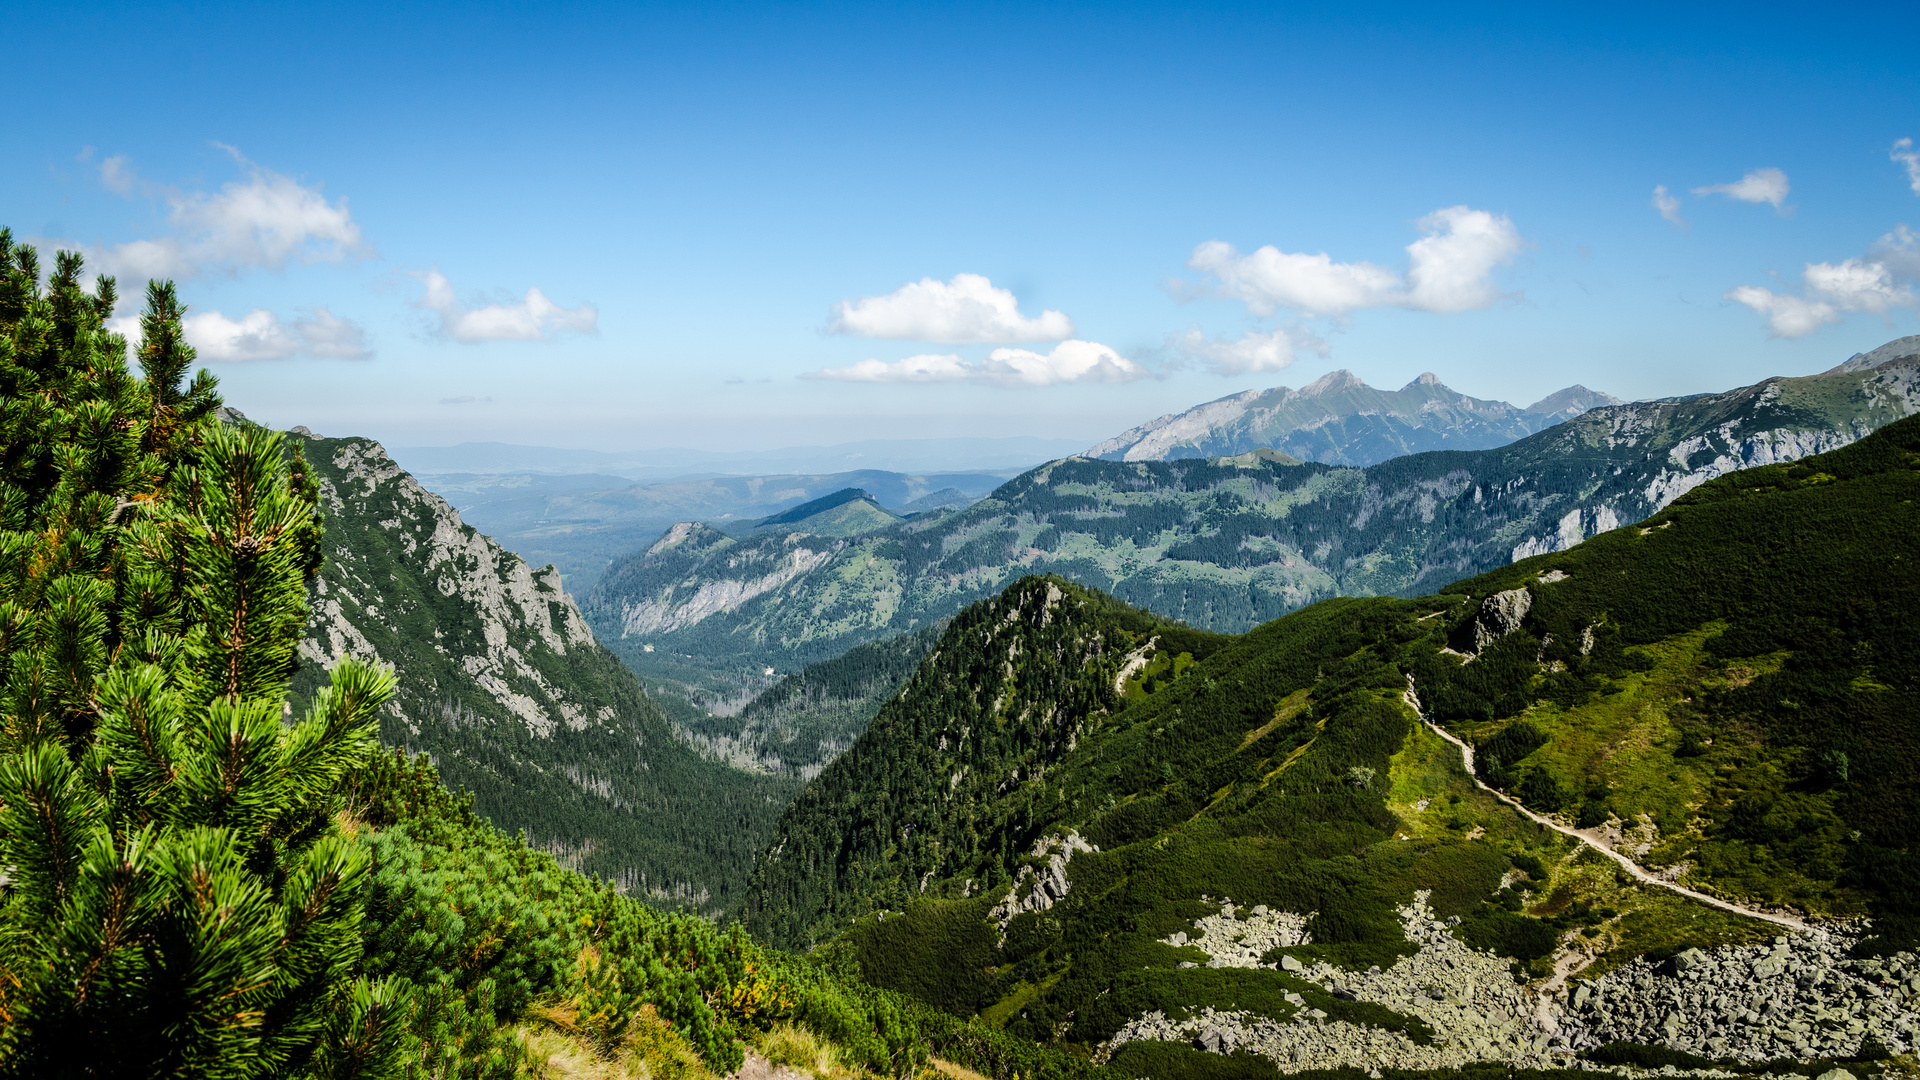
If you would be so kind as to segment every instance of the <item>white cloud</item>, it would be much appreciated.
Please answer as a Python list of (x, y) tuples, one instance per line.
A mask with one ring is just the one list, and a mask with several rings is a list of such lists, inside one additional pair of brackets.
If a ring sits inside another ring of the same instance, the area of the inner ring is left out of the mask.
[(1910, 138), (1903, 138), (1896, 141), (1890, 151), (1890, 159), (1898, 163), (1904, 164), (1912, 190), (1916, 195), (1920, 195), (1920, 151), (1914, 150), (1914, 140)]
[[(188, 316), (182, 323), (184, 334), (200, 359), (217, 362), (238, 362), (281, 359), (299, 355), (344, 359), (363, 359), (369, 357), (362, 328), (322, 307), (313, 309), (309, 316), (285, 325), (272, 311), (256, 308), (236, 320), (216, 310)], [(137, 345), (137, 319), (128, 342)]]
[(246, 160), (230, 148), (226, 148), (246, 170), (246, 178), (228, 183), (215, 193), (189, 192), (141, 181), (123, 155), (106, 158), (99, 167), (103, 186), (123, 196), (146, 193), (165, 201), (173, 234), (85, 250), (91, 263), (105, 272), (138, 279), (192, 277), (211, 270), (232, 274), (255, 268), (278, 269), (292, 262), (311, 263), (332, 262), (373, 255), (344, 198), (329, 202), (318, 186), (310, 187)]
[(1069, 339), (1058, 344), (1049, 353), (1041, 354), (1029, 350), (1003, 347), (992, 351), (983, 367), (986, 379), (1006, 385), (1035, 386), (1084, 381), (1117, 382), (1131, 381), (1149, 375), (1144, 367), (1122, 356), (1110, 347), (1098, 343)]
[(986, 276), (961, 272), (948, 282), (927, 278), (908, 284), (889, 294), (835, 304), (828, 332), (871, 338), (935, 342), (944, 344), (999, 343), (1069, 339), (1074, 331), (1072, 320), (1061, 311), (1049, 310), (1030, 320), (1019, 313), (1017, 300), (1009, 289), (995, 288)]
[(1060, 342), (1048, 353), (1005, 347), (993, 350), (982, 363), (969, 363), (956, 354), (922, 354), (891, 362), (869, 359), (844, 368), (830, 368), (804, 374), (802, 378), (841, 381), (901, 383), (933, 383), (974, 382), (1014, 387), (1032, 387), (1077, 382), (1122, 382), (1148, 376), (1147, 369), (1102, 344), (1072, 339)]
[(1803, 272), (1806, 296), (1799, 297), (1754, 286), (1742, 286), (1725, 293), (1725, 298), (1746, 305), (1766, 318), (1770, 335), (1795, 339), (1840, 319), (1845, 312), (1862, 312), (1885, 316), (1894, 309), (1920, 307), (1920, 298), (1912, 288), (1920, 278), (1920, 236), (1903, 224), (1873, 244), (1866, 256), (1835, 262), (1806, 263)]
[(1500, 296), (1490, 280), (1493, 269), (1514, 259), (1525, 244), (1510, 219), (1460, 205), (1436, 211), (1416, 223), (1428, 235), (1408, 246), (1410, 265), (1408, 279), (1411, 285), (1406, 306), (1425, 311), (1456, 312), (1486, 307)]
[(1492, 270), (1512, 260), (1525, 243), (1508, 217), (1456, 205), (1433, 212), (1416, 222), (1424, 236), (1406, 247), (1410, 264), (1404, 281), (1394, 270), (1369, 262), (1335, 263), (1328, 254), (1286, 253), (1269, 244), (1245, 256), (1225, 241), (1212, 240), (1198, 245), (1187, 265), (1216, 279), (1212, 292), (1245, 302), (1254, 314), (1264, 317), (1284, 308), (1310, 316), (1340, 316), (1361, 308), (1395, 306), (1431, 312), (1455, 312), (1488, 306), (1500, 295), (1491, 282)]
[(1209, 338), (1199, 326), (1191, 326), (1169, 343), (1181, 354), (1199, 360), (1214, 374), (1233, 375), (1251, 372), (1279, 370), (1291, 365), (1296, 359), (1296, 352), (1303, 348), (1325, 356), (1328, 350), (1324, 341), (1303, 328), (1290, 330), (1250, 331), (1237, 339)]
[(303, 351), (317, 357), (340, 359), (366, 359), (372, 355), (367, 346), (363, 329), (349, 320), (335, 316), (325, 307), (315, 307), (308, 318), (295, 321), (294, 326), (305, 347)]
[(1681, 202), (1678, 198), (1670, 194), (1665, 185), (1656, 185), (1653, 191), (1651, 204), (1665, 220), (1678, 225), (1686, 224), (1680, 213)]
[(1892, 308), (1913, 306), (1916, 299), (1912, 291), (1896, 283), (1891, 269), (1884, 263), (1856, 258), (1837, 263), (1809, 263), (1803, 274), (1809, 293), (1829, 302), (1841, 311), (1858, 311), (1884, 314)]
[(1734, 200), (1757, 204), (1766, 202), (1779, 211), (1790, 190), (1788, 176), (1781, 170), (1772, 166), (1749, 171), (1737, 182), (1704, 186), (1691, 189), (1694, 195), (1722, 194)]
[(1284, 307), (1310, 315), (1343, 315), (1352, 310), (1390, 304), (1401, 288), (1400, 278), (1390, 269), (1370, 263), (1336, 263), (1326, 254), (1284, 253), (1268, 244), (1244, 256), (1225, 241), (1211, 240), (1198, 245), (1188, 263), (1189, 267), (1216, 277), (1218, 294), (1245, 302), (1255, 314), (1265, 317)]
[(1829, 304), (1784, 294), (1777, 294), (1763, 287), (1741, 285), (1724, 294), (1724, 298), (1743, 304), (1766, 318), (1770, 337), (1799, 338), (1824, 325), (1839, 321), (1839, 313)]
[(436, 268), (412, 275), (424, 283), (426, 291), (415, 305), (438, 315), (440, 332), (464, 344), (498, 340), (549, 340), (564, 331), (592, 333), (597, 326), (597, 308), (586, 302), (575, 308), (564, 308), (552, 302), (537, 288), (529, 288), (520, 302), (468, 307), (461, 304), (448, 280)]

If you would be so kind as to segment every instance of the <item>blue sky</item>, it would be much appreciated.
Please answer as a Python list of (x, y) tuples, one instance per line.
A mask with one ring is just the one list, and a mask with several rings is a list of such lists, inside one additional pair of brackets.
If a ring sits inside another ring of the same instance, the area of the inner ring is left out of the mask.
[(16, 89), (0, 187), (0, 221), (41, 244), (80, 244), (127, 285), (150, 273), (177, 276), (229, 401), (261, 420), (412, 445), (491, 440), (602, 448), (678, 445), (718, 449), (959, 435), (1101, 438), (1153, 416), (1254, 386), (1299, 385), (1340, 366), (1389, 388), (1431, 369), (1460, 391), (1525, 403), (1574, 381), (1628, 398), (1706, 391), (1822, 369), (1895, 336), (1919, 332), (1920, 160), (1901, 139), (1920, 140), (1920, 11), (1912, 6), (1481, 8), (1469, 17), (1422, 7), (1048, 6), (520, 6), (11, 7), (10, 82)]

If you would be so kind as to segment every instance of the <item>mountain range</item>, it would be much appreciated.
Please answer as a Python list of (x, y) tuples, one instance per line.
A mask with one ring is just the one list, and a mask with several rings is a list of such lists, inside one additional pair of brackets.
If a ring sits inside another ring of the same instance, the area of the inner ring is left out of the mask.
[(1772, 379), (1721, 394), (1597, 407), (1544, 431), (1495, 449), (1419, 453), (1360, 468), (1304, 462), (1268, 450), (1229, 457), (1124, 462), (1081, 457), (1054, 462), (1014, 478), (965, 510), (920, 517), (856, 537), (770, 531), (739, 538), (698, 522), (680, 522), (649, 547), (616, 562), (582, 600), (582, 609), (602, 640), (643, 676), (694, 687), (714, 701), (741, 700), (767, 685), (767, 671), (788, 672), (862, 644), (946, 618), (1024, 574), (1051, 572), (1192, 626), (1238, 633), (1316, 600), (1335, 595), (1411, 595), (1539, 553), (1560, 550), (1656, 511), (1691, 489), (1725, 473), (1836, 448), (1920, 409), (1920, 338), (1907, 338), (1813, 376)]
[(1304, 460), (1359, 467), (1424, 451), (1485, 449), (1514, 441), (1600, 406), (1621, 404), (1619, 399), (1575, 385), (1561, 390), (1522, 410), (1505, 402), (1477, 399), (1448, 389), (1429, 371), (1395, 392), (1372, 389), (1350, 371), (1336, 370), (1297, 390), (1282, 387), (1246, 391), (1152, 420), (1086, 450), (1084, 456), (1115, 461), (1152, 461), (1238, 455), (1264, 446)]
[(866, 490), (874, 504), (902, 514), (970, 503), (1018, 473), (1006, 471), (913, 474), (875, 470), (845, 472), (702, 477), (641, 484), (603, 473), (420, 473), (420, 482), (449, 501), (471, 523), (536, 565), (556, 564), (572, 592), (585, 592), (613, 560), (646, 546), (677, 522), (698, 519), (730, 531), (848, 488)]
[[(1920, 888), (1906, 840), (1920, 825), (1920, 745), (1913, 500), (1920, 403), (1920, 339), (1906, 339), (1820, 374), (1687, 399), (1600, 407), (1505, 447), (1413, 455), (1360, 469), (1275, 452), (1151, 462), (1066, 458), (1021, 475), (970, 506), (896, 519), (866, 491), (848, 487), (724, 531), (686, 522), (617, 566), (577, 608), (551, 565), (537, 570), (472, 528), (367, 439), (304, 442), (326, 515), (325, 554), (294, 690), (308, 697), (341, 655), (394, 664), (401, 677), (382, 741), (426, 753), (483, 815), (560, 859), (659, 903), (740, 915), (756, 937), (1034, 1048), (1045, 1075), (1241, 1077), (1318, 1068), (1560, 1067), (1569, 1056), (1738, 1070), (1769, 1058), (1842, 1059), (1914, 1046)], [(665, 587), (624, 608), (610, 601), (648, 575)], [(1781, 935), (1806, 921), (1859, 918), (1810, 934)]]

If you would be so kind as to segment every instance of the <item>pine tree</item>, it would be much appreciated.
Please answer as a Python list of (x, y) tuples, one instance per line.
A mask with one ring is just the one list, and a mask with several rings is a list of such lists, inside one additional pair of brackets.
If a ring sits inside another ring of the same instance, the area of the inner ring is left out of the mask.
[(148, 284), (137, 377), (127, 369), (125, 340), (105, 327), (117, 299), (110, 277), (83, 289), (80, 256), (61, 251), (43, 289), (37, 253), (0, 228), (0, 767), (0, 1073), (9, 1076), (378, 1076), (394, 1072), (408, 1003), (400, 985), (356, 978), (367, 854), (346, 831), (340, 781), (373, 751), (371, 721), (393, 690), (389, 672), (345, 661), (298, 723), (285, 703), (321, 536), (313, 486), (296, 451), (272, 431), (217, 420), (216, 379), (204, 372), (183, 383), (194, 358), (172, 283)]

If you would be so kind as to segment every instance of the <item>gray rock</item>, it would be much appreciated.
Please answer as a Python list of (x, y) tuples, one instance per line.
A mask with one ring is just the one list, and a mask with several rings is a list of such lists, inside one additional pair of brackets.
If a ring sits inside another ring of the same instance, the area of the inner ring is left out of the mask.
[(1484, 600), (1473, 627), (1473, 652), (1477, 653), (1519, 628), (1531, 605), (1531, 593), (1523, 587), (1493, 594)]
[(1282, 970), (1293, 973), (1299, 973), (1305, 971), (1306, 967), (1301, 961), (1290, 955), (1281, 955), (1280, 966)]

